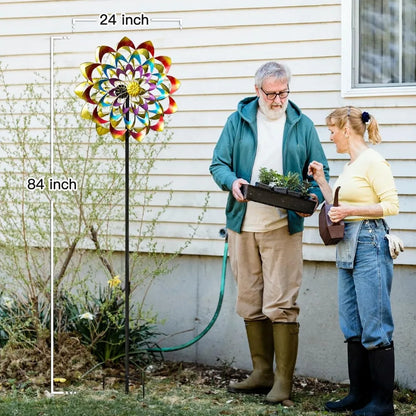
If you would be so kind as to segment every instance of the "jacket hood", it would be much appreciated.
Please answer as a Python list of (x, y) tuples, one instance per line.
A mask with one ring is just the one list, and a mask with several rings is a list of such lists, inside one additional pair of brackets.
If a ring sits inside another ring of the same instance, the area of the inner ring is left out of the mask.
[[(243, 119), (250, 123), (255, 123), (256, 121), (258, 106), (258, 96), (253, 96), (251, 97), (247, 97), (241, 100), (238, 105), (237, 110)], [(288, 124), (295, 124), (300, 118), (302, 114), (301, 110), (296, 104), (289, 100), (286, 112), (287, 120)]]

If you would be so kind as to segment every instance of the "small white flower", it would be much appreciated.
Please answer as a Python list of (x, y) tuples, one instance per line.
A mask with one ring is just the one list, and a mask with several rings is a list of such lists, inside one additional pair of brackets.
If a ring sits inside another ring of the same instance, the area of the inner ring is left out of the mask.
[(1, 302), (5, 307), (9, 308), (9, 309), (13, 307), (14, 303), (13, 299), (7, 296), (3, 296), (1, 300)]
[(89, 312), (85, 312), (87, 313), (84, 313), (80, 315), (79, 316), (80, 320), (81, 319), (93, 320), (94, 319), (94, 315)]

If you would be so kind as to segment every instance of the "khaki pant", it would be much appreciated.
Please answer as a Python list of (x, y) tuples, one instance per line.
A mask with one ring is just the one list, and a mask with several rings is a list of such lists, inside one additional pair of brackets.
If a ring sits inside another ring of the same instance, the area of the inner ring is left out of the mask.
[(248, 232), (236, 233), (229, 229), (229, 250), (231, 267), (237, 283), (238, 291), (236, 309), (238, 314), (246, 320), (259, 320), (268, 318), (273, 322), (296, 322), (299, 312), (299, 308), (296, 302), (301, 284), (303, 267), (302, 250), (302, 232), (290, 235), (286, 226), (269, 232)]

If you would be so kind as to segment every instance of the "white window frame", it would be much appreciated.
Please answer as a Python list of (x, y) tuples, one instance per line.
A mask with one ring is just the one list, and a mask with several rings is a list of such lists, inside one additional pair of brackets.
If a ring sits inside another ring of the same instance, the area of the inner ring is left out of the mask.
[(342, 97), (387, 96), (395, 96), (416, 95), (416, 86), (400, 86), (378, 87), (354, 87), (353, 75), (355, 70), (354, 65), (353, 46), (354, 48), (354, 36), (356, 36), (354, 24), (356, 20), (353, 14), (355, 9), (354, 4), (357, 0), (341, 0), (341, 7), (342, 46), (341, 51), (341, 93)]

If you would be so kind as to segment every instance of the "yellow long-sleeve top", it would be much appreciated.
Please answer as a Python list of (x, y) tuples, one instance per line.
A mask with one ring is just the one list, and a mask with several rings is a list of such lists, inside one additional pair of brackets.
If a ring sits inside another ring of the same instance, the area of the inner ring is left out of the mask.
[[(375, 150), (368, 148), (359, 155), (355, 161), (346, 164), (341, 174), (336, 181), (333, 189), (341, 186), (339, 193), (339, 203), (354, 206), (363, 206), (376, 204), (380, 204), (383, 210), (383, 216), (396, 215), (399, 211), (399, 203), (398, 196), (390, 166), (386, 160)], [(350, 216), (345, 218), (347, 220), (357, 220), (375, 218), (363, 216), (361, 217), (355, 216)]]

